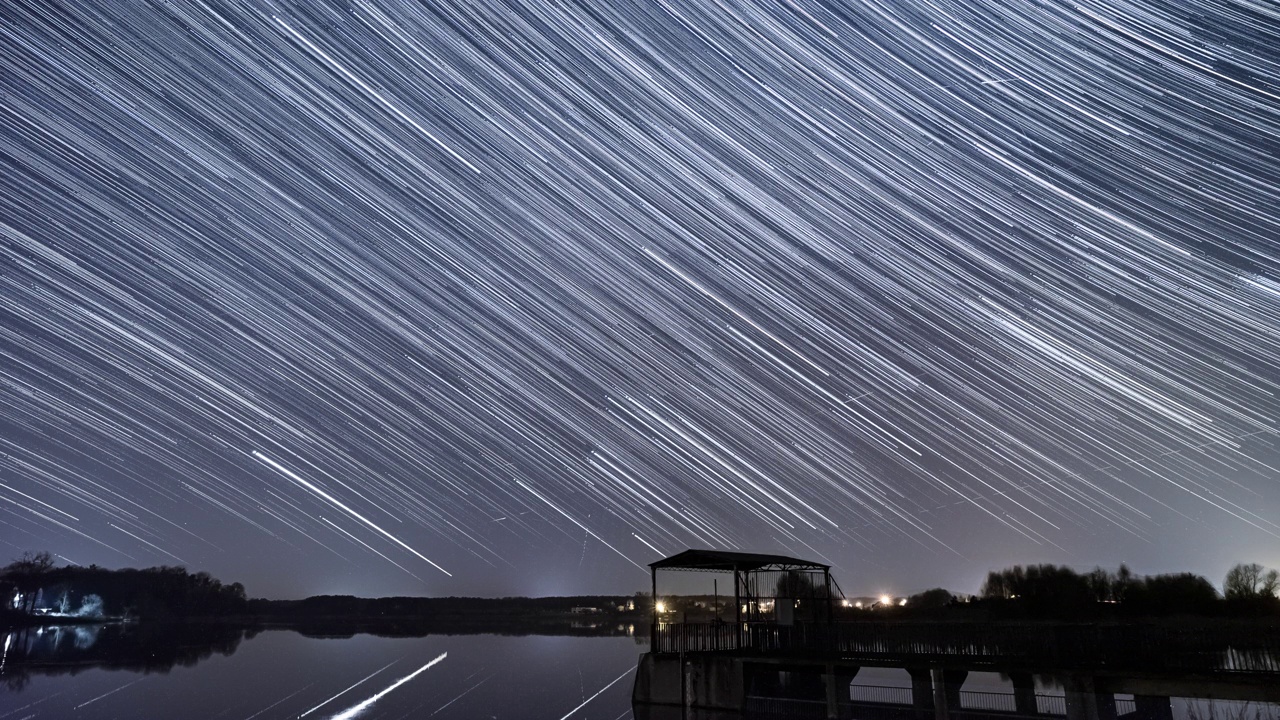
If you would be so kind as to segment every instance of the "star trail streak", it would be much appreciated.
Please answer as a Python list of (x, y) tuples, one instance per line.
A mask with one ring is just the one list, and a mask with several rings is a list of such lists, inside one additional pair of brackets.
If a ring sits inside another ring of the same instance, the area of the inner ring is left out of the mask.
[(107, 566), (185, 563), (246, 584), (252, 594), (543, 594), (638, 589), (636, 565), (696, 545), (829, 557), (841, 578), (971, 589), (987, 568), (1015, 562), (1133, 563), (1138, 571), (1195, 570), (1216, 579), (1234, 561), (1280, 562), (1280, 12), (1263, 2), (855, 0), (851, 2), (449, 3), (176, 0), (172, 2), (6, 2), (0, 14), (0, 543), (12, 555), (41, 548)]

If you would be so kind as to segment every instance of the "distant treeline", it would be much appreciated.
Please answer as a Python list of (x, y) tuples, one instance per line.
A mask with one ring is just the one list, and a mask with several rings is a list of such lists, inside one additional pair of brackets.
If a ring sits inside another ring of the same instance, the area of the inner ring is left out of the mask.
[(111, 618), (156, 619), (232, 618), (280, 623), (339, 618), (360, 623), (409, 618), (420, 624), (425, 619), (435, 623), (459, 618), (517, 620), (595, 616), (639, 617), (649, 606), (642, 596), (574, 596), (539, 598), (393, 597), (316, 596), (301, 600), (248, 600), (241, 583), (225, 584), (205, 572), (192, 573), (181, 567), (112, 570), (91, 566), (55, 567), (51, 554), (29, 553), (0, 570), (0, 619), (15, 623), (47, 621), (52, 618)]
[(363, 598), (351, 596), (315, 596), (300, 600), (250, 600), (246, 608), (250, 614), (267, 618), (314, 618), (337, 617), (366, 618), (423, 616), (428, 617), (460, 617), (563, 616), (567, 614), (598, 615), (633, 615), (647, 610), (647, 603), (636, 601), (636, 596), (569, 596), (536, 598), (518, 597), (493, 598), (453, 597), (434, 598), (418, 597)]
[[(42, 623), (54, 617), (159, 619), (232, 618), (242, 621), (316, 626), (364, 627), (401, 619), (410, 623), (396, 632), (480, 623), (521, 625), (533, 632), (551, 622), (570, 622), (575, 627), (601, 627), (606, 620), (619, 627), (648, 618), (653, 606), (647, 594), (523, 598), (315, 596), (301, 600), (248, 600), (240, 583), (225, 584), (204, 572), (192, 573), (181, 567), (109, 570), (92, 566), (56, 567), (49, 553), (29, 553), (0, 570), (0, 620), (9, 624)], [(1237, 564), (1225, 577), (1222, 594), (1204, 577), (1188, 573), (1138, 576), (1122, 565), (1115, 572), (1097, 568), (1085, 574), (1064, 566), (1043, 564), (1013, 567), (989, 573), (978, 595), (962, 599), (939, 587), (910, 597), (902, 604), (870, 604), (871, 611), (834, 603), (841, 619), (931, 618), (935, 616), (978, 621), (1009, 619), (1095, 619), (1189, 614), (1228, 617), (1280, 617), (1280, 574), (1256, 564)], [(692, 596), (663, 598), (666, 615), (683, 619), (734, 615), (729, 598)], [(779, 584), (777, 596), (816, 598), (820, 595), (814, 587), (805, 592), (785, 592)]]
[(51, 615), (82, 618), (119, 617), (157, 619), (231, 615), (244, 613), (247, 604), (244, 587), (239, 583), (225, 584), (205, 572), (190, 573), (185, 568), (164, 566), (145, 569), (111, 569), (75, 566), (55, 567), (49, 553), (29, 553), (0, 570), (0, 598), (7, 613), (38, 617)]
[(519, 635), (538, 634), (563, 635), (631, 635), (647, 616), (629, 596), (575, 596), (540, 598), (479, 598), (457, 597), (433, 598), (413, 597), (363, 598), (349, 596), (316, 596), (297, 601), (251, 600), (248, 605), (247, 622), (266, 627), (286, 627), (311, 636), (342, 637), (364, 632), (384, 636), (420, 636), (431, 634), (473, 633), (478, 632)]
[(1190, 614), (1211, 614), (1220, 609), (1221, 598), (1213, 585), (1203, 577), (1190, 573), (1136, 576), (1124, 565), (1114, 572), (1098, 568), (1083, 574), (1066, 567), (1047, 565), (1015, 566), (989, 575), (980, 592), (983, 598), (1017, 603), (1037, 611), (1064, 611), (1087, 608), (1097, 611), (1110, 604), (1125, 614), (1147, 615)]
[(945, 590), (935, 589), (910, 597), (898, 614), (907, 616), (943, 612), (961, 612), (992, 619), (1013, 618), (1091, 619), (1110, 617), (1138, 617), (1180, 615), (1239, 617), (1280, 616), (1280, 574), (1256, 564), (1240, 564), (1232, 568), (1224, 580), (1222, 594), (1206, 578), (1190, 573), (1138, 576), (1122, 564), (1115, 572), (1099, 568), (1083, 573), (1064, 566), (1042, 564), (1013, 567), (989, 573), (978, 595), (965, 603)]

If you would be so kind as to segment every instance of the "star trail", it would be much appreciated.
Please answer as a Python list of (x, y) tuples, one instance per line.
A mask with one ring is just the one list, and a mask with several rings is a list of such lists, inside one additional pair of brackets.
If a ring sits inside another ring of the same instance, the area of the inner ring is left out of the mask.
[(251, 594), (559, 594), (646, 588), (645, 563), (692, 546), (781, 552), (830, 561), (847, 591), (945, 586), (972, 591), (986, 570), (1014, 562), (1133, 563), (1140, 572), (1193, 570), (1216, 580), (1236, 560), (1280, 566), (1280, 10), (1266, 2), (997, 1), (400, 3), (177, 0), (170, 2), (5, 2), (0, 18), (0, 552), (47, 549), (78, 563), (117, 567), (180, 563), (245, 583)]

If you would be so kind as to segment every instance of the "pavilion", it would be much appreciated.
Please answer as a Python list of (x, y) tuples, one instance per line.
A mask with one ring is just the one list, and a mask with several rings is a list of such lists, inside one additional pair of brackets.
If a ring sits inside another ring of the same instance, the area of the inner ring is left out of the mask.
[[(773, 621), (788, 626), (795, 621), (795, 610), (804, 600), (810, 619), (831, 619), (832, 580), (829, 565), (782, 555), (691, 549), (651, 563), (653, 626), (659, 625), (658, 570), (691, 572), (733, 573), (735, 625), (740, 628), (743, 622), (763, 622), (767, 610), (772, 610)], [(816, 579), (821, 572), (821, 582)]]

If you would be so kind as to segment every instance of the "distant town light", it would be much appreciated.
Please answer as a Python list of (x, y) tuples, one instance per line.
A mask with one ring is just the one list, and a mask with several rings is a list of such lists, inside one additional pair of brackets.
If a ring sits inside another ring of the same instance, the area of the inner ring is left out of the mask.
[(883, 605), (888, 605), (892, 604), (892, 598), (888, 595), (882, 595), (880, 598), (880, 603)]
[(859, 601), (855, 603), (855, 607), (859, 609), (863, 608), (863, 602)]
[(904, 606), (907, 604), (907, 600), (908, 599), (904, 598), (897, 604), (900, 606)]
[(660, 614), (666, 611), (665, 603), (659, 600), (656, 604), (656, 612)]

